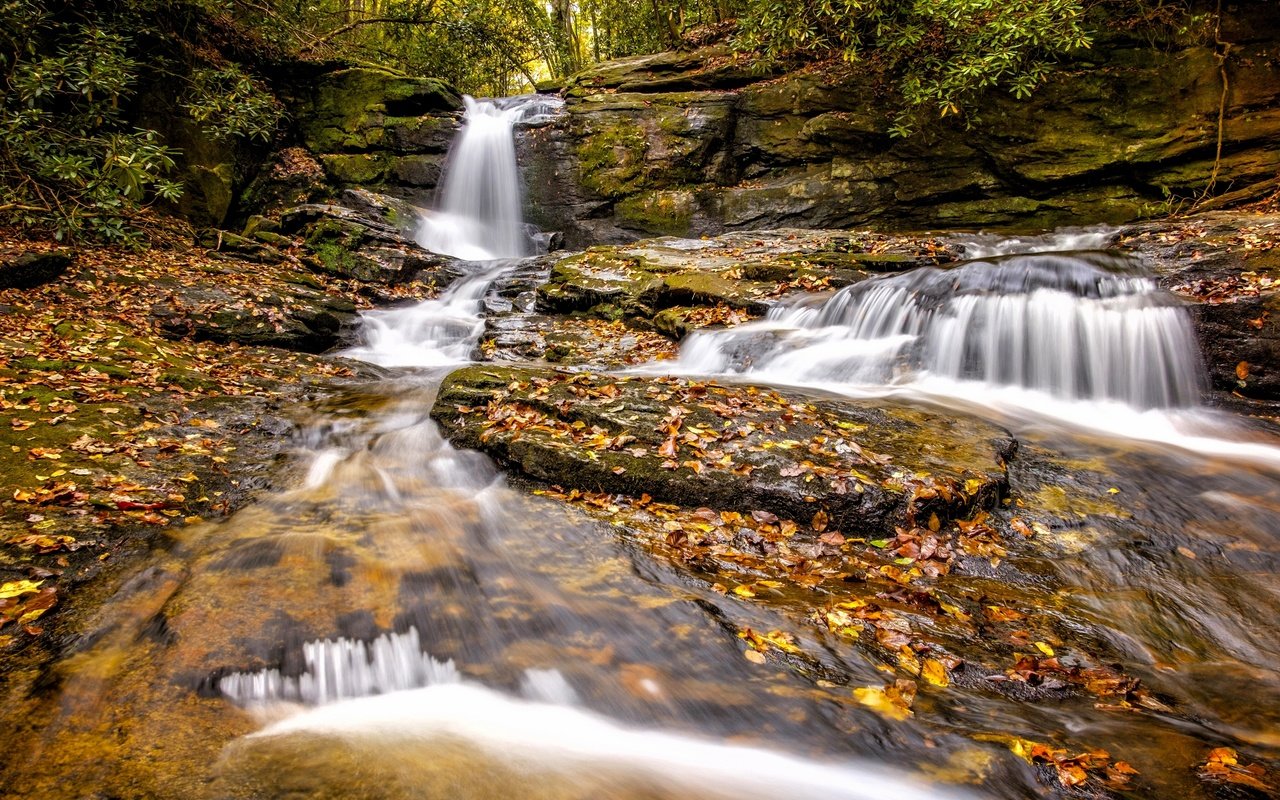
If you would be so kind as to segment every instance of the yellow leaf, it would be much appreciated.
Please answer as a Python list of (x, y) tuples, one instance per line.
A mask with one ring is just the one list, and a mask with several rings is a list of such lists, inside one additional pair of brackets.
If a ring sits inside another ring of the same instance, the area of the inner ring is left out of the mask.
[(946, 667), (939, 661), (935, 659), (926, 659), (922, 666), (921, 673), (925, 680), (934, 685), (941, 687), (945, 687), (949, 685), (949, 679)]
[(858, 687), (853, 690), (853, 694), (859, 703), (888, 718), (901, 721), (912, 716), (912, 712), (901, 700), (890, 697), (882, 687)]
[(5, 599), (17, 597), (26, 594), (37, 592), (44, 580), (33, 582), (25, 579), (6, 583), (0, 586), (0, 599)]
[(1033, 643), (1037, 649), (1043, 654), (1048, 657), (1054, 657), (1055, 653), (1052, 647), (1041, 641), (1037, 641)]
[(741, 597), (748, 598), (752, 598), (756, 596), (754, 591), (750, 585), (741, 585), (733, 588), (733, 593)]

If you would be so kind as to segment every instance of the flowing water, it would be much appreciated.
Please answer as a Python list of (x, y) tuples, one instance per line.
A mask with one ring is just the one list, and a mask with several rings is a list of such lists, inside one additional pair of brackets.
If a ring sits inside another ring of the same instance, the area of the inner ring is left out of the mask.
[(537, 96), (514, 98), (503, 101), (477, 100), (468, 96), (465, 100), (464, 128), (450, 152), (438, 192), (436, 207), (423, 221), (417, 239), (428, 250), (469, 261), (519, 258), (533, 254), (531, 237), (523, 221), (519, 171), (516, 161), (513, 128), (517, 123), (531, 121), (553, 112), (557, 101)]
[[(39, 728), (9, 771), (24, 796), (236, 798), (1023, 798), (1044, 796), (1053, 779), (1009, 752), (1017, 737), (1090, 742), (1137, 764), (1147, 782), (1135, 796), (1205, 796), (1188, 768), (1211, 746), (1229, 744), (1274, 757), (1280, 747), (1280, 638), (1265, 622), (1280, 618), (1276, 513), (1280, 503), (1273, 444), (1197, 407), (1203, 375), (1185, 314), (1129, 257), (1100, 249), (1101, 240), (975, 241), (966, 265), (891, 276), (779, 308), (764, 322), (691, 338), (675, 369), (934, 406), (994, 417), (1015, 428), (1030, 459), (1010, 467), (1029, 486), (1054, 469), (1106, 477), (1125, 505), (1083, 505), (1047, 482), (1040, 494), (1076, 522), (1035, 541), (1045, 554), (1013, 556), (1026, 584), (1009, 588), (981, 574), (949, 576), (946, 589), (1003, 605), (1015, 591), (1032, 598), (1066, 635), (1088, 642), (1150, 687), (1160, 707), (1117, 711), (1087, 699), (1026, 702), (978, 684), (919, 696), (912, 719), (888, 720), (851, 698), (850, 686), (883, 685), (886, 667), (873, 648), (853, 647), (793, 613), (814, 599), (783, 596), (776, 605), (744, 602), (715, 589), (719, 575), (689, 569), (620, 528), (508, 485), (485, 456), (451, 448), (427, 414), (443, 373), (470, 358), (482, 331), (486, 297), (532, 250), (522, 224), (510, 129), (529, 106), (468, 103), (468, 117), (423, 242), (474, 263), (440, 299), (365, 315), (364, 341), (344, 355), (388, 367), (385, 378), (352, 386), (300, 410), (295, 488), (262, 499), (223, 524), (193, 527), (173, 550), (124, 583), (40, 690)], [(742, 630), (789, 632), (803, 656), (763, 664), (743, 657)], [(1177, 448), (1134, 445), (1133, 435), (1164, 442), (1179, 436)], [(1200, 433), (1177, 432), (1194, 417)]]

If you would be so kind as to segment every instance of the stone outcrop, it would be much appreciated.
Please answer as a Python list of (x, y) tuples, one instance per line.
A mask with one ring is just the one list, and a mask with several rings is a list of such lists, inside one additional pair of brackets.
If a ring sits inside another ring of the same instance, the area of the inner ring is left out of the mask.
[(334, 71), (320, 76), (310, 94), (298, 102), (296, 114), (301, 142), (319, 160), (330, 182), (336, 186), (392, 186), (408, 191), (433, 189), (437, 183), (446, 151), (457, 127), (457, 113), (462, 101), (454, 89), (439, 79), (402, 76), (377, 69), (358, 67)]
[[(1223, 83), (1215, 53), (1207, 46), (1162, 46), (1108, 32), (1066, 65), (1026, 103), (1001, 94), (989, 97), (969, 128), (939, 122), (904, 140), (889, 136), (890, 110), (878, 103), (869, 77), (811, 69), (777, 76), (753, 74), (719, 50), (641, 57), (599, 65), (570, 81), (565, 114), (552, 125), (530, 132), (521, 143), (532, 219), (545, 229), (563, 230), (570, 246), (659, 235), (697, 235), (769, 227), (847, 227), (866, 224), (903, 229), (999, 226), (1050, 227), (1065, 224), (1127, 221), (1169, 210), (1169, 198), (1197, 196), (1213, 170)], [(1244, 3), (1225, 15), (1222, 37), (1231, 42), (1222, 157), (1216, 187), (1238, 200), (1255, 196), (1280, 173), (1280, 63), (1273, 57), (1280, 30), (1269, 3)]]
[(325, 203), (307, 204), (286, 211), (281, 217), (280, 231), (303, 238), (303, 248), (309, 253), (304, 262), (318, 272), (361, 281), (390, 284), (405, 282), (424, 270), (436, 268), (448, 260), (422, 249), (408, 234), (416, 219), (416, 212), (412, 206), (397, 199), (361, 190), (348, 190), (341, 195), (342, 205)]
[(666, 378), (626, 378), (532, 368), (481, 365), (457, 370), (446, 379), (432, 413), (457, 445), (482, 449), (519, 472), (538, 481), (594, 491), (640, 495), (691, 506), (766, 511), (783, 517), (807, 520), (821, 513), (835, 528), (892, 533), (895, 526), (912, 527), (936, 515), (939, 520), (962, 519), (977, 509), (993, 507), (1006, 488), (1005, 463), (1017, 447), (1007, 432), (980, 421), (892, 406), (788, 396), (769, 389)]

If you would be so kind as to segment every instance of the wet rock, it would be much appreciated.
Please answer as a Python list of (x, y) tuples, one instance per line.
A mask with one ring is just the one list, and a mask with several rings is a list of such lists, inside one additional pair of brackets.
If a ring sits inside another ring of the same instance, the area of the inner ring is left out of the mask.
[(961, 518), (997, 503), (1006, 485), (1004, 461), (1013, 453), (1010, 434), (986, 423), (953, 415), (946, 417), (908, 408), (810, 398), (749, 386), (729, 386), (670, 378), (623, 378), (531, 368), (476, 366), (456, 371), (445, 380), (432, 413), (455, 444), (482, 449), (518, 473), (536, 481), (573, 489), (650, 496), (685, 506), (766, 512), (797, 520), (824, 519), (844, 531), (892, 532), (893, 528)]
[(1270, 401), (1280, 400), (1280, 214), (1214, 212), (1189, 218), (1136, 225), (1124, 230), (1121, 243), (1142, 255), (1155, 270), (1161, 283), (1188, 302), (1213, 388), (1242, 397)]
[(60, 249), (42, 252), (0, 252), (0, 289), (15, 288), (33, 288), (53, 281), (63, 274), (73, 261), (73, 254), (69, 251)]
[(319, 272), (364, 281), (392, 284), (408, 281), (424, 270), (439, 268), (447, 260), (427, 251), (403, 233), (401, 226), (410, 224), (411, 206), (400, 201), (366, 192), (353, 194), (349, 199), (363, 211), (334, 204), (310, 204), (293, 208), (281, 216), (281, 231), (301, 236), (310, 257), (306, 263)]
[[(765, 313), (778, 298), (798, 292), (833, 290), (865, 279), (875, 272), (903, 270), (952, 259), (956, 253), (929, 237), (910, 240), (841, 231), (773, 230), (721, 235), (710, 239), (661, 238), (624, 246), (598, 247), (562, 258), (552, 265), (549, 280), (538, 289), (538, 308), (556, 313), (585, 312), (606, 319), (628, 318), (644, 320), (677, 339), (693, 328), (736, 321)], [(747, 315), (729, 320), (735, 311)], [(699, 309), (718, 309), (713, 315)]]

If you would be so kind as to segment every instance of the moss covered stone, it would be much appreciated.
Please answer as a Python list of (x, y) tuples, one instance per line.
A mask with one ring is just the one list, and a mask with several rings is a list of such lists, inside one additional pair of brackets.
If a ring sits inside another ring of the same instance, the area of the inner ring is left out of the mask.
[[(689, 507), (768, 511), (789, 518), (807, 520), (820, 511), (845, 530), (892, 533), (895, 525), (912, 526), (914, 519), (961, 519), (976, 509), (995, 505), (1006, 490), (1004, 463), (1015, 448), (1007, 431), (964, 417), (864, 403), (821, 401), (762, 388), (672, 379), (624, 378), (532, 368), (501, 368), (485, 365), (457, 370), (445, 380), (432, 413), (456, 444), (480, 448), (531, 478), (569, 488), (651, 497)], [(782, 430), (795, 442), (823, 441), (822, 447), (780, 447), (773, 436)], [(700, 441), (668, 440), (672, 414), (680, 417), (679, 431)], [(700, 456), (709, 446), (724, 454), (716, 460)]]

